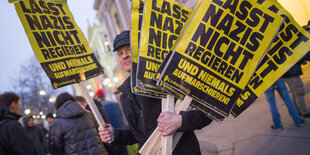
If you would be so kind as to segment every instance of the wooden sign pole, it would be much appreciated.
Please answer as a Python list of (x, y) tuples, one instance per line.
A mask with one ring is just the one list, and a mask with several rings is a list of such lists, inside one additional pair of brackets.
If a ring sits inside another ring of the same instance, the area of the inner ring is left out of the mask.
[[(173, 136), (174, 135), (170, 135), (168, 136), (164, 136), (162, 139), (162, 154), (165, 155), (171, 155), (172, 153)], [(162, 112), (168, 111), (169, 112), (173, 112), (174, 114), (174, 96), (170, 95), (167, 95), (167, 98), (162, 100)]]
[[(158, 126), (153, 132), (152, 134), (145, 143), (139, 151), (140, 154), (142, 155), (146, 155), (153, 154), (160, 148), (161, 140), (160, 131), (159, 133)], [(178, 102), (181, 102), (179, 100), (177, 101), (176, 108), (179, 108), (175, 110), (178, 115), (181, 112), (179, 111), (184, 111), (188, 110), (190, 104), (192, 100), (193, 99), (189, 96), (185, 96), (184, 100), (183, 101), (180, 106), (178, 106)], [(174, 141), (175, 145), (176, 145), (177, 142)], [(180, 135), (179, 137), (181, 137)]]
[(85, 81), (81, 81), (83, 82), (79, 82), (79, 85), (81, 89), (88, 104), (99, 126), (103, 126), (101, 125), (105, 122), (104, 121), (99, 111), (92, 98), (89, 94), (89, 91), (87, 90)]

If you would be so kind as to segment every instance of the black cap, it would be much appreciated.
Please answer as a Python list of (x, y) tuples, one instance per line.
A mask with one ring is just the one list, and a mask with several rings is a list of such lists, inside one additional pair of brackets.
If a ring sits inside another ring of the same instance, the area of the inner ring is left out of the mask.
[(116, 51), (121, 47), (125, 45), (130, 45), (130, 31), (126, 30), (127, 31), (124, 31), (119, 34), (115, 37), (113, 45), (114, 49), (113, 51)]

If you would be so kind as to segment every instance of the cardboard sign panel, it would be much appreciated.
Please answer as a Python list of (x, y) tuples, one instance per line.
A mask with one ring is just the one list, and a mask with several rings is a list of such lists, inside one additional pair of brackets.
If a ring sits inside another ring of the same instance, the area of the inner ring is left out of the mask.
[(193, 14), (195, 14), (197, 9), (200, 4), (202, 0), (198, 0), (196, 4), (194, 9), (192, 10), (190, 15), (184, 25), (179, 36), (168, 53), (167, 55), (162, 62), (157, 70), (156, 75), (155, 73), (154, 80), (155, 80), (158, 82), (156, 83), (158, 86), (162, 84), (161, 83), (159, 80), (161, 74), (169, 59), (177, 44), (180, 40), (181, 37), (184, 33), (186, 29), (185, 29), (188, 25), (192, 19), (193, 18)]
[(178, 3), (171, 0), (146, 0), (144, 6), (143, 23), (141, 35), (140, 40), (140, 45), (138, 61), (138, 65), (137, 78), (142, 84), (144, 88), (150, 90), (158, 92), (165, 92), (158, 86), (156, 86), (156, 82), (154, 79), (155, 74), (157, 71), (161, 63), (174, 44), (182, 30), (183, 26), (187, 19), (190, 13), (191, 9), (184, 7)]
[(160, 79), (164, 82), (190, 96), (197, 101), (202, 104), (209, 107), (223, 115), (228, 116), (235, 102), (247, 84), (261, 59), (264, 55), (283, 21), (283, 18), (252, 1), (224, 1), (215, 0), (211, 1), (202, 1), (190, 23), (187, 27), (171, 57), (165, 67)]
[(226, 117), (222, 115), (217, 112), (214, 111), (208, 107), (200, 103), (193, 100), (191, 104), (192, 107), (203, 112), (205, 115), (206, 113), (206, 116), (218, 122), (222, 122), (225, 118)]
[[(196, 109), (201, 111), (207, 115), (210, 118), (219, 122), (223, 121), (225, 117), (217, 112), (212, 110), (210, 107), (205, 106), (193, 100), (191, 104), (190, 105)], [(168, 84), (164, 84), (162, 87), (166, 92), (174, 96), (179, 99), (184, 100), (185, 96), (185, 94), (175, 89), (169, 85)], [(162, 67), (162, 65), (167, 63), (166, 61), (169, 59), (172, 53), (173, 52), (169, 52), (168, 54), (161, 65)]]
[(139, 45), (139, 41), (141, 30), (141, 26), (143, 14), (143, 10), (144, 2), (141, 0), (133, 0), (131, 14), (131, 29), (130, 33), (131, 49), (132, 64), (131, 69), (131, 91), (135, 94), (151, 97), (158, 98), (162, 98), (166, 97), (166, 95), (162, 93), (158, 93), (144, 89), (143, 87), (138, 87), (137, 84), (137, 76), (136, 78), (137, 69)]
[(253, 76), (242, 93), (238, 100), (231, 113), (236, 117), (238, 116), (245, 110), (262, 94), (277, 80), (285, 73), (300, 59), (310, 50), (310, 34), (297, 24), (293, 17), (276, 1), (270, 0), (259, 0), (258, 4), (276, 13), (284, 18), (285, 20), (277, 36), (271, 46), (270, 49), (262, 61), (259, 65)]
[[(183, 100), (185, 97), (185, 95), (181, 92), (175, 89), (168, 85), (163, 83), (160, 81), (158, 81), (159, 78), (170, 57), (172, 54), (172, 52), (175, 48), (180, 39), (180, 37), (177, 38), (177, 39), (168, 53), (164, 59), (161, 63), (153, 79), (157, 81), (156, 85), (161, 87), (164, 91), (178, 98), (179, 99)], [(195, 13), (198, 7), (201, 2), (201, 0), (199, 0), (196, 5), (192, 12)], [(186, 26), (190, 23), (189, 22), (193, 16), (191, 14), (190, 16), (185, 23), (184, 27), (188, 27)], [(183, 27), (179, 35), (180, 36), (184, 33), (185, 29)]]
[(82, 32), (76, 24), (72, 15), (68, 8), (66, 1), (28, 0), (24, 0), (22, 1), (15, 1), (14, 4), (17, 12), (36, 56), (41, 65), (51, 81), (53, 88), (57, 88), (82, 81), (81, 73), (87, 79), (103, 74), (102, 68), (90, 48)]

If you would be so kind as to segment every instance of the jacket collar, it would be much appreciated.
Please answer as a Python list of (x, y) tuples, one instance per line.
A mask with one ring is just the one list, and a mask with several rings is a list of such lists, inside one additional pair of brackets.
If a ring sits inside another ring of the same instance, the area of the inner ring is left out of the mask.
[(10, 119), (17, 120), (21, 117), (23, 116), (21, 115), (10, 112), (8, 108), (1, 106), (0, 107), (0, 120), (6, 119)]
[(128, 89), (130, 85), (130, 75), (122, 84), (122, 85), (118, 87), (118, 90), (124, 93), (128, 93)]
[(56, 118), (69, 118), (78, 117), (84, 115), (86, 112), (79, 104), (74, 101), (70, 100), (68, 101), (67, 101), (57, 110), (56, 114)]
[(135, 100), (132, 92), (131, 91), (131, 87), (130, 89), (131, 85), (131, 77), (129, 76), (123, 83), (119, 88), (118, 86), (118, 90), (127, 95), (129, 99), (133, 101)]

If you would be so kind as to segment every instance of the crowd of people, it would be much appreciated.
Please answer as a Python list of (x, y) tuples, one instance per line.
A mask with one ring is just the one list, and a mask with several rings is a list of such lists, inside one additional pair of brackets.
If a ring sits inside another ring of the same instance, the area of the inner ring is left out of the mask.
[[(102, 142), (98, 133), (98, 129), (99, 125), (96, 122), (84, 97), (80, 96), (74, 96), (66, 92), (61, 94), (56, 98), (55, 107), (57, 111), (56, 114), (56, 119), (51, 112), (46, 116), (47, 128), (45, 128), (41, 125), (35, 125), (33, 116), (24, 116), (22, 119), (22, 125), (17, 121), (22, 117), (19, 113), (20, 97), (19, 95), (13, 92), (7, 92), (0, 95), (0, 129), (1, 133), (0, 140), (0, 154), (36, 154), (40, 155), (53, 154), (57, 155), (60, 154), (112, 154), (123, 155), (128, 154), (127, 146), (123, 145), (114, 145)], [(123, 114), (118, 103), (114, 102), (108, 102), (104, 100), (105, 96), (103, 90), (99, 89), (97, 92), (94, 100), (102, 116), (106, 123), (112, 124), (117, 127), (125, 127), (126, 122), (124, 121)], [(136, 154), (138, 150), (132, 149), (129, 145), (128, 147), (130, 152)], [(111, 107), (104, 109), (103, 107), (107, 105)], [(109, 113), (105, 111), (109, 109)]]
[[(62, 93), (57, 96), (55, 104), (56, 111), (56, 117), (49, 113), (46, 118), (48, 123), (47, 129), (35, 125), (33, 117), (29, 116), (23, 117), (23, 126), (17, 121), (23, 116), (19, 115), (20, 96), (13, 92), (6, 92), (0, 95), (0, 154), (61, 154), (137, 154), (137, 147), (135, 150), (135, 143), (140, 149), (157, 126), (162, 136), (171, 135), (177, 131), (184, 133), (175, 148), (172, 154), (201, 154), (198, 140), (194, 132), (196, 130), (201, 129), (210, 124), (212, 120), (199, 110), (182, 111), (178, 114), (161, 111), (161, 100), (143, 96), (132, 93), (130, 87), (130, 77), (128, 77), (118, 89), (115, 93), (118, 97), (120, 104), (113, 102), (106, 101), (104, 92), (101, 88), (95, 93), (94, 101), (98, 108), (105, 122), (100, 125), (97, 124), (87, 102), (83, 96), (74, 96), (66, 92)], [(294, 122), (297, 127), (303, 126), (305, 122), (302, 117), (309, 117), (310, 113), (306, 106), (304, 99), (305, 94), (302, 82), (299, 77), (302, 73), (298, 72), (292, 76), (290, 72), (294, 67), (289, 71), (265, 92), (266, 97), (270, 107), (274, 124), (270, 127), (273, 129), (283, 129), (278, 111), (276, 105), (274, 90), (278, 90), (285, 103)], [(130, 31), (124, 31), (115, 37), (113, 46), (120, 64), (125, 71), (130, 72), (131, 68)], [(293, 97), (293, 101), (290, 97), (288, 90), (285, 85), (285, 80), (289, 86)], [(299, 68), (300, 62), (295, 65)]]

